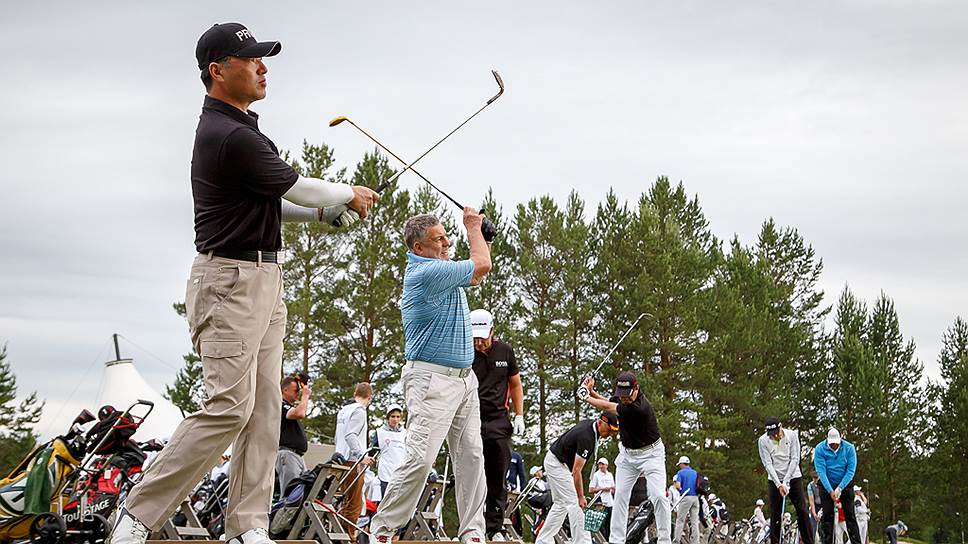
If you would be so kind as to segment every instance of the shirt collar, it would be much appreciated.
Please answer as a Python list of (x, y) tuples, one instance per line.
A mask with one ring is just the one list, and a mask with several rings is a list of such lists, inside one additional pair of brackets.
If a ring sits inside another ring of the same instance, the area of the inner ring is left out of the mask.
[(233, 106), (225, 102), (207, 95), (204, 97), (203, 109), (210, 109), (221, 112), (238, 121), (246, 124), (258, 130), (258, 114), (251, 110), (244, 112)]
[(409, 263), (410, 262), (422, 262), (435, 261), (440, 259), (429, 258), (417, 255), (412, 252), (407, 253)]

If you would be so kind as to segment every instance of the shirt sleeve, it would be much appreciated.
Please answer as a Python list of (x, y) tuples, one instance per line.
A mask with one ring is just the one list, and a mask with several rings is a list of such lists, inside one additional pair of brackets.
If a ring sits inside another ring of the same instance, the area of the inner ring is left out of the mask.
[(790, 430), (792, 431), (785, 431), (790, 433), (789, 445), (790, 449), (789, 453), (790, 459), (789, 464), (784, 471), (785, 473), (782, 480), (783, 484), (788, 487), (800, 463), (800, 443), (798, 433), (799, 432)]
[(780, 486), (782, 483), (779, 478), (774, 467), (771, 454), (770, 456), (768, 441), (770, 439), (762, 436), (758, 440), (758, 450), (761, 461), (767, 473), (769, 480), (773, 482), (776, 486)]
[(434, 299), (459, 287), (466, 287), (470, 286), (474, 270), (474, 264), (472, 260), (455, 261), (439, 260), (433, 260), (425, 263), (422, 267), (420, 279), (422, 288), (428, 299)]
[(846, 462), (847, 464), (845, 473), (838, 487), (845, 489), (848, 484), (853, 480), (856, 469), (856, 451), (852, 445), (846, 452)]
[[(587, 433), (582, 433), (577, 442), (576, 446), (576, 458), (580, 457), (586, 461), (588, 460), (595, 448), (594, 435)], [(592, 428), (594, 432), (594, 427), (592, 427)]]
[[(349, 459), (354, 461), (360, 458), (364, 452), (364, 447), (363, 442), (366, 431), (365, 424), (365, 413), (364, 409), (357, 409), (349, 416), (346, 427), (349, 429), (345, 437), (349, 450)], [(361, 429), (355, 432), (354, 429)]]
[(248, 128), (240, 127), (231, 133), (226, 139), (223, 145), (223, 164), (226, 170), (237, 178), (245, 190), (257, 196), (268, 198), (281, 198), (297, 181), (298, 175), (294, 169), (280, 157), (270, 145), (265, 137)]
[(825, 490), (829, 492), (833, 490), (826, 472), (826, 461), (821, 450), (823, 443), (817, 445), (814, 451), (814, 467)]

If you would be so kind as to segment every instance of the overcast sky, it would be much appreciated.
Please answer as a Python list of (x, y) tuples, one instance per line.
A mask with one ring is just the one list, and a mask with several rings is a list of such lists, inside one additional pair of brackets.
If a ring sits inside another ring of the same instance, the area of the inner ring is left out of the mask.
[(667, 175), (697, 195), (717, 237), (752, 243), (764, 218), (797, 228), (824, 260), (823, 288), (831, 305), (846, 285), (870, 302), (883, 290), (895, 300), (904, 334), (917, 341), (917, 354), (933, 377), (942, 335), (958, 314), (967, 317), (968, 153), (968, 3), (953, 1), (553, 2), (156, 2), (22, 2), (5, 5), (0, 31), (9, 46), (0, 89), (0, 260), (0, 331), (22, 391), (36, 390), (48, 402), (40, 432), (50, 434), (97, 394), (111, 332), (133, 340), (121, 349), (161, 391), (190, 347), (186, 325), (170, 308), (181, 299), (194, 250), (189, 162), (202, 93), (193, 52), (198, 36), (214, 22), (242, 21), (259, 40), (281, 40), (284, 51), (268, 61), (268, 99), (256, 104), (262, 129), (283, 149), (297, 150), (303, 139), (335, 147), (339, 165), (352, 166), (371, 146), (349, 127), (327, 128), (326, 120), (348, 114), (404, 157), (415, 157), (495, 92), (489, 69), (499, 69), (508, 87), (504, 97), (421, 163), (421, 172), (448, 185), (459, 200), (475, 201), (491, 186), (507, 211), (536, 194), (550, 193), (560, 201), (574, 188), (594, 207), (610, 185), (625, 199), (634, 199), (660, 175)]

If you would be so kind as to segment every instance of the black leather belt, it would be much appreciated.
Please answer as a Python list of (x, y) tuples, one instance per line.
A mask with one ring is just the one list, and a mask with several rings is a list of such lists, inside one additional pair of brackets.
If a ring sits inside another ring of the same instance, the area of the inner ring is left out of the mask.
[(255, 262), (259, 262), (278, 263), (278, 252), (272, 251), (261, 251), (233, 250), (218, 249), (212, 251), (212, 255), (225, 258)]

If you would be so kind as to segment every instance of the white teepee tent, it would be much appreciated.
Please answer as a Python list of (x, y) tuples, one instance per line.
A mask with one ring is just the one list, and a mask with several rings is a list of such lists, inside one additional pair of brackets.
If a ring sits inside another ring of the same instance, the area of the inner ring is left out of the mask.
[[(154, 409), (138, 430), (135, 439), (145, 441), (153, 438), (166, 439), (170, 437), (177, 426), (183, 419), (180, 409), (166, 399), (147, 383), (133, 363), (132, 359), (119, 359), (105, 363), (104, 375), (100, 393), (94, 407), (95, 411), (107, 403), (119, 410), (123, 410), (139, 399), (154, 402)], [(137, 414), (144, 414), (143, 408), (136, 408)]]

